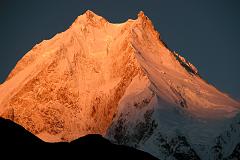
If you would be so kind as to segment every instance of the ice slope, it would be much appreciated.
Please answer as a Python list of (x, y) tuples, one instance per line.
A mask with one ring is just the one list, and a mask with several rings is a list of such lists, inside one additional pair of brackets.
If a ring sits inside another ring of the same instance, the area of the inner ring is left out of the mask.
[(162, 41), (149, 18), (140, 12), (136, 20), (129, 19), (126, 23), (113, 24), (92, 12), (88, 11), (76, 19), (69, 29), (55, 36), (51, 40), (44, 41), (37, 45), (20, 60), (5, 82), (0, 87), (0, 116), (10, 119), (20, 124), (43, 140), (52, 142), (59, 141), (69, 141), (90, 133), (98, 133), (104, 135), (115, 143), (129, 145), (148, 152), (162, 159), (212, 159), (223, 158), (229, 156), (240, 141), (238, 137), (240, 133), (238, 123), (239, 103), (201, 79), (197, 68), (177, 53), (169, 50)]

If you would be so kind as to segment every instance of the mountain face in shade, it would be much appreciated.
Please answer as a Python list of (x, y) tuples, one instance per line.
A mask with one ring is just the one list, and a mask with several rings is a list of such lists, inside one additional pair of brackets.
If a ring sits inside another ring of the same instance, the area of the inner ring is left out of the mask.
[(69, 29), (55, 36), (49, 40), (45, 40), (31, 49), (17, 64), (4, 83), (0, 87), (0, 115), (19, 124), (43, 140), (50, 142), (71, 141), (87, 134), (101, 134), (113, 142), (134, 147), (147, 152), (161, 159), (222, 159), (229, 156), (240, 142), (239, 113), (240, 104), (205, 81), (200, 76), (196, 67), (179, 54), (168, 49), (160, 37), (149, 18), (140, 12), (136, 20), (130, 19), (124, 23), (114, 24), (90, 11), (88, 11), (76, 19)]

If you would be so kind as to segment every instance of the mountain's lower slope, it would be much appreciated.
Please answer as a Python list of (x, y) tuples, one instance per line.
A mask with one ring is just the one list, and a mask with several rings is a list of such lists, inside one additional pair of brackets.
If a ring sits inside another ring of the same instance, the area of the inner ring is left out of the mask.
[[(0, 118), (0, 145), (1, 149), (5, 147), (11, 146), (12, 151), (13, 153), (15, 148), (20, 146), (24, 148), (18, 148), (19, 152), (20, 151), (27, 149), (28, 152), (37, 153), (37, 154), (41, 153), (40, 157), (44, 157), (54, 156), (54, 158), (60, 158), (67, 157), (75, 160), (76, 156), (82, 159), (125, 159), (130, 158), (142, 160), (156, 160), (158, 159), (152, 156), (147, 153), (137, 150), (133, 148), (119, 145), (114, 145), (109, 141), (105, 139), (100, 135), (88, 135), (81, 138), (75, 140), (69, 143), (68, 142), (50, 143), (44, 142), (26, 130), (22, 127), (8, 120)], [(17, 158), (12, 154), (14, 156), (8, 155), (8, 158)], [(6, 153), (1, 152), (2, 157)], [(22, 158), (26, 159), (26, 155)], [(61, 154), (58, 152), (61, 151)]]
[(2, 149), (4, 146), (5, 145), (26, 145), (39, 144), (43, 144), (44, 142), (42, 140), (35, 136), (33, 134), (26, 130), (21, 126), (11, 121), (6, 119), (0, 118), (0, 145)]
[(100, 134), (105, 136), (115, 143), (132, 146), (148, 152), (162, 159), (221, 159), (230, 155), (240, 141), (240, 129), (238, 123), (239, 103), (232, 99), (201, 79), (196, 68), (179, 54), (170, 51), (160, 39), (150, 20), (141, 11), (136, 20), (130, 20), (121, 24), (113, 24), (108, 22), (103, 18), (89, 11), (78, 17), (68, 30), (52, 38), (37, 45), (22, 58), (10, 74), (6, 82), (0, 86), (0, 116), (13, 120), (45, 141), (70, 141), (88, 134)]

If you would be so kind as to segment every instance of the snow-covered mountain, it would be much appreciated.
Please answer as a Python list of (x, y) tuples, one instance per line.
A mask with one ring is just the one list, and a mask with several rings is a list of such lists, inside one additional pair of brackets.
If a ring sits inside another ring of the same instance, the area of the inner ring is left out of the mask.
[(161, 159), (220, 159), (233, 157), (239, 152), (240, 138), (240, 119), (239, 112), (240, 104), (205, 81), (200, 76), (196, 67), (179, 54), (168, 49), (161, 39), (159, 34), (154, 28), (152, 22), (140, 11), (136, 20), (130, 19), (124, 23), (114, 24), (90, 11), (87, 12), (78, 17), (68, 30), (38, 44), (31, 49), (17, 64), (7, 79), (0, 87), (0, 115), (21, 125), (45, 141), (53, 142), (60, 141), (70, 141), (88, 134), (102, 134), (114, 143), (128, 145), (148, 152)]

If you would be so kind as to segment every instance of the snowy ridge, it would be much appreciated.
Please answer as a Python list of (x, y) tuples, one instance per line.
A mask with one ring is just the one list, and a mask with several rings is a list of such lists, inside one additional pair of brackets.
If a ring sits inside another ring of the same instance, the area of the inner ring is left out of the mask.
[(87, 134), (101, 134), (115, 143), (131, 146), (148, 152), (161, 159), (221, 159), (230, 156), (240, 141), (239, 136), (240, 132), (238, 124), (239, 120), (238, 116), (240, 104), (201, 79), (196, 68), (184, 58), (175, 52), (171, 52), (161, 40), (150, 19), (140, 11), (136, 20), (130, 20), (120, 24), (112, 24), (102, 17), (97, 15), (91, 11), (87, 11), (77, 18), (68, 30), (38, 44), (19, 61), (7, 79), (0, 87), (0, 115), (14, 121), (44, 140), (49, 142), (64, 141), (70, 141)]
[(198, 72), (197, 68), (183, 57), (177, 53), (175, 52), (173, 52), (174, 55), (179, 62), (185, 69), (191, 73), (196, 74), (197, 76)]

